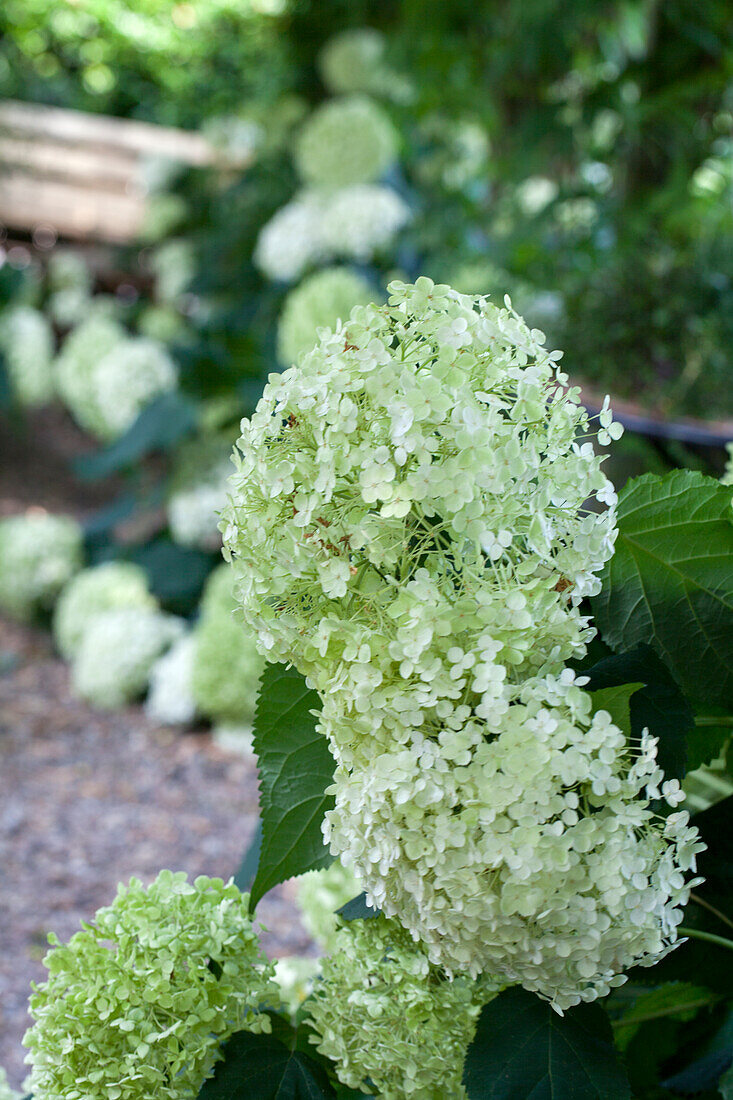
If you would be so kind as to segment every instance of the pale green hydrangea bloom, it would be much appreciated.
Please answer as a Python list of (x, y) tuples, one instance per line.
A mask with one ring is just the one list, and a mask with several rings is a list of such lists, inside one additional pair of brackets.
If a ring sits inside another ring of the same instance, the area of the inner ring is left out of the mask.
[[(490, 714), (481, 719), (461, 700), (418, 723), (401, 711), (398, 691), (374, 722), (372, 713), (344, 713), (335, 694), (327, 697), (321, 724), (338, 758), (344, 746), (350, 759), (362, 745), (356, 765), (338, 767), (334, 777), (335, 809), (328, 813), (324, 831), (334, 853), (355, 870), (371, 902), (398, 920), (423, 943), (431, 961), (454, 973), (488, 974), (505, 984), (518, 984), (547, 998), (559, 1010), (604, 996), (625, 980), (621, 972), (635, 964), (653, 965), (675, 944), (690, 890), (702, 879), (685, 880), (703, 846), (684, 811), (660, 817), (650, 803), (662, 797), (673, 807), (684, 798), (676, 781), (665, 782), (656, 760), (656, 742), (646, 732), (640, 743), (630, 744), (605, 711), (591, 715), (591, 696), (575, 683), (569, 668), (560, 674), (529, 678), (495, 693)], [(455, 680), (463, 698), (466, 679)]]
[(349, 922), (337, 933), (333, 955), (323, 960), (322, 978), (315, 986), (308, 1008), (318, 1050), (334, 1061), (339, 1080), (349, 1087), (377, 1095), (383, 1100), (459, 1100), (466, 1095), (461, 1080), (465, 1052), (472, 1038), (480, 1006), (474, 984), (464, 979), (447, 981), (396, 922), (380, 917)]
[(317, 958), (301, 956), (285, 956), (279, 958), (275, 963), (275, 972), (274, 977), (279, 989), (281, 1000), (289, 1013), (294, 1016), (302, 1004), (313, 992), (315, 981), (320, 972), (321, 962)]
[(185, 873), (162, 872), (147, 890), (134, 878), (128, 887), (121, 886), (113, 905), (103, 909), (65, 945), (50, 936), (52, 947), (44, 961), (49, 973), (48, 981), (34, 988), (29, 1007), (35, 1022), (24, 1038), (32, 1068), (30, 1087), (39, 1100), (124, 1100), (132, 1096), (162, 1100), (193, 1100), (219, 1057), (220, 1044), (236, 1031), (269, 1032), (269, 1018), (257, 1010), (264, 1003), (277, 1006), (278, 996), (271, 965), (263, 955), (249, 915), (249, 898), (231, 884), (201, 876), (189, 885)]
[(219, 517), (227, 498), (227, 481), (231, 468), (229, 440), (225, 444), (220, 437), (198, 439), (181, 447), (172, 475), (170, 495), (166, 507), (170, 530), (174, 541), (185, 546), (194, 546), (214, 550), (220, 546)]
[(357, 184), (329, 192), (315, 189), (303, 190), (276, 213), (260, 232), (254, 255), (255, 262), (268, 278), (280, 281), (292, 281), (300, 277), (307, 268), (339, 258), (367, 262), (377, 253), (391, 245), (396, 235), (410, 220), (410, 211), (403, 199), (392, 189), (378, 184)]
[(726, 446), (728, 453), (725, 470), (721, 479), (721, 483), (727, 485), (733, 485), (733, 442), (726, 444)]
[(37, 407), (48, 403), (54, 395), (53, 349), (53, 335), (50, 326), (43, 313), (27, 305), (17, 305), (7, 310), (0, 321), (0, 347), (4, 354), (10, 384), (19, 404), (28, 407)]
[(22, 1100), (23, 1094), (11, 1088), (8, 1082), (6, 1073), (4, 1069), (0, 1066), (0, 1100)]
[(54, 610), (53, 629), (55, 642), (60, 653), (66, 660), (72, 660), (78, 651), (84, 633), (93, 619), (101, 613), (123, 608), (153, 609), (157, 606), (155, 598), (149, 593), (146, 572), (139, 566), (132, 563), (114, 561), (105, 563), (82, 570), (63, 589)]
[(150, 263), (155, 279), (156, 294), (160, 301), (167, 303), (176, 301), (187, 288), (196, 273), (195, 256), (191, 242), (184, 239), (171, 239), (159, 246), (152, 255)]
[(173, 644), (170, 650), (157, 660), (151, 669), (149, 693), (145, 705), (145, 711), (149, 718), (164, 725), (182, 725), (189, 724), (195, 719), (196, 709), (192, 686), (195, 643), (192, 634), (186, 634)]
[(142, 695), (147, 687), (152, 669), (156, 661), (169, 646), (181, 636), (184, 628), (181, 620), (153, 609), (125, 607), (95, 615), (84, 632), (71, 667), (71, 683), (75, 694), (97, 707), (111, 709), (122, 706)]
[(60, 326), (67, 327), (80, 323), (88, 313), (92, 288), (92, 279), (90, 269), (82, 256), (71, 250), (58, 249), (53, 252), (49, 260), (47, 274), (50, 293), (48, 307), (52, 317)]
[(386, 41), (384, 35), (375, 29), (365, 27), (346, 30), (330, 38), (319, 54), (318, 63), (322, 79), (329, 90), (335, 94), (366, 93), (379, 94), (387, 81), (389, 73), (384, 63)]
[(347, 267), (339, 266), (329, 268), (312, 274), (288, 294), (284, 303), (278, 326), (278, 355), (281, 362), (288, 364), (294, 363), (302, 353), (311, 349), (317, 341), (318, 329), (331, 328), (340, 320), (346, 319), (354, 306), (367, 304), (375, 300), (376, 294), (366, 279)]
[(82, 566), (83, 536), (79, 524), (70, 517), (50, 514), (41, 509), (32, 509), (24, 514), (0, 519), (0, 609), (19, 619), (29, 619), (36, 610), (50, 608), (59, 592)]
[(219, 723), (250, 724), (254, 716), (263, 662), (257, 651), (256, 641), (251, 628), (246, 627), (235, 610), (236, 605), (232, 592), (232, 575), (227, 566), (222, 564), (212, 574), (207, 584), (202, 602), (200, 619), (194, 631), (195, 645), (192, 685), (194, 699), (201, 714)]
[(59, 393), (79, 425), (101, 440), (109, 441), (121, 435), (133, 422), (144, 407), (156, 396), (175, 387), (177, 379), (176, 368), (163, 345), (146, 337), (128, 337), (120, 325), (109, 316), (94, 314), (74, 330), (67, 339), (57, 360), (56, 373)]
[(351, 96), (331, 100), (318, 107), (304, 124), (297, 138), (294, 155), (296, 166), (304, 182), (312, 187), (339, 188), (361, 183), (370, 183), (382, 176), (395, 160), (397, 155), (397, 134), (388, 116), (379, 105), (367, 97)]
[(321, 949), (328, 954), (333, 950), (339, 922), (336, 912), (346, 903), (362, 892), (363, 888), (352, 871), (344, 866), (340, 860), (335, 860), (327, 868), (308, 872), (300, 877), (296, 882), (297, 902), (305, 928)]

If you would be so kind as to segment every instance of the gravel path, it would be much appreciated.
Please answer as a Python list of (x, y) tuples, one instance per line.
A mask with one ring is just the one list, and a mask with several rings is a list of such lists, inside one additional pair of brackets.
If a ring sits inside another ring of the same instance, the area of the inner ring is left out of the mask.
[[(17, 1087), (24, 1074), (21, 1038), (28, 1023), (26, 1007), (30, 981), (43, 978), (41, 962), (49, 930), (66, 939), (97, 908), (112, 901), (118, 883), (134, 875), (148, 882), (162, 868), (229, 877), (236, 869), (254, 829), (257, 812), (257, 779), (254, 761), (230, 755), (213, 744), (207, 732), (176, 732), (154, 726), (138, 707), (107, 714), (90, 709), (69, 695), (67, 667), (54, 656), (48, 635), (0, 620), (0, 1061)], [(262, 938), (269, 955), (308, 953), (309, 939), (293, 916), (291, 883), (268, 894), (257, 914), (270, 931)]]

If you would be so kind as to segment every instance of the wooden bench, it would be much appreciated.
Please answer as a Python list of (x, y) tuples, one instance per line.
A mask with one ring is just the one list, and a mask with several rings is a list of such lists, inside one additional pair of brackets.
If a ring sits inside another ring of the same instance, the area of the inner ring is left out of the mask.
[(14, 101), (0, 102), (0, 227), (32, 233), (45, 232), (61, 238), (126, 243), (136, 239), (143, 225), (148, 191), (145, 181), (145, 165), (153, 158), (164, 158), (191, 166), (245, 167), (242, 157), (235, 163), (200, 134), (133, 121)]

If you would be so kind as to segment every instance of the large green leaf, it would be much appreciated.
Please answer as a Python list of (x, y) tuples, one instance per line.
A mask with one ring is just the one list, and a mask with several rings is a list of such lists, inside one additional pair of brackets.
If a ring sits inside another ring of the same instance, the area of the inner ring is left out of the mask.
[[(629, 652), (603, 657), (590, 667), (582, 670), (589, 678), (587, 689), (593, 695), (594, 709), (608, 709), (608, 703), (617, 710), (613, 721), (627, 717), (618, 709), (630, 687), (637, 685), (637, 689), (628, 694), (628, 714), (632, 734), (638, 737), (645, 727), (658, 739), (658, 759), (667, 777), (681, 778), (684, 774), (687, 754), (686, 738), (694, 732), (694, 716), (678, 686), (666, 666), (648, 645), (640, 645)], [(607, 695), (615, 690), (621, 692), (620, 696)]]
[(730, 488), (695, 471), (677, 470), (665, 476), (645, 475), (629, 482), (619, 495), (619, 533), (615, 553), (602, 575), (602, 591), (593, 601), (593, 613), (604, 640), (615, 650), (632, 648), (640, 643), (649, 643), (668, 665), (689, 698), (706, 707), (733, 707), (733, 514)]
[(630, 1092), (626, 1077), (613, 1048), (610, 1024), (602, 1008), (596, 1004), (577, 1006), (561, 1017), (535, 995), (515, 986), (503, 992), (482, 1009), (474, 1039), (467, 1052), (463, 1078), (469, 1100), (628, 1100)]
[(76, 458), (74, 468), (78, 476), (86, 480), (97, 480), (132, 465), (153, 451), (167, 450), (195, 429), (198, 417), (197, 404), (179, 390), (173, 390), (159, 396), (143, 409), (128, 430), (118, 439), (102, 450)]
[(260, 774), (260, 810), (263, 834), (258, 870), (252, 889), (252, 906), (270, 889), (289, 878), (326, 865), (332, 861), (322, 837), (321, 826), (325, 812), (333, 806), (333, 798), (323, 793), (332, 782), (335, 765), (324, 736), (317, 731), (315, 713), (321, 708), (317, 692), (308, 689), (302, 676), (296, 670), (280, 665), (269, 665), (263, 675), (254, 726), (254, 743)]
[(271, 1014), (272, 1034), (254, 1034), (244, 1031), (235, 1033), (224, 1047), (224, 1060), (218, 1064), (213, 1078), (206, 1082), (199, 1094), (199, 1100), (331, 1100), (335, 1094), (325, 1070), (319, 1062), (314, 1048), (307, 1043), (307, 1036), (302, 1028), (294, 1028), (281, 1017)]

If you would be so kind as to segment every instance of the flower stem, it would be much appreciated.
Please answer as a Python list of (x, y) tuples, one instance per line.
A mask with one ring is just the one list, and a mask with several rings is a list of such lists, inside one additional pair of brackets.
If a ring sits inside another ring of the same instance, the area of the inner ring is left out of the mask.
[(727, 939), (721, 936), (711, 933), (687, 927), (680, 926), (678, 930), (681, 935), (694, 939), (709, 942), (733, 951), (733, 940)]
[(733, 716), (728, 715), (724, 716), (696, 716), (694, 720), (696, 726), (703, 727), (708, 726), (713, 727), (720, 726), (733, 727)]

